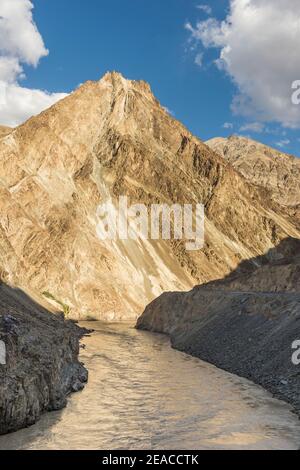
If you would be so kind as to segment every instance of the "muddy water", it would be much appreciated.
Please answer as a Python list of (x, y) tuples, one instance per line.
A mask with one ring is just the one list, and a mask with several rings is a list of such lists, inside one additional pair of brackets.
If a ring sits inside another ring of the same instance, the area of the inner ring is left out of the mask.
[(287, 405), (272, 398), (267, 392), (245, 380), (229, 374), (201, 361), (171, 349), (167, 337), (136, 331), (132, 326), (124, 324), (104, 325), (100, 323), (85, 324), (97, 331), (89, 338), (85, 338), (86, 349), (82, 351), (82, 358), (91, 373), (89, 383), (84, 391), (71, 396), (66, 410), (45, 415), (38, 424), (28, 429), (0, 438), (0, 449), (182, 449), (186, 450), (201, 449), (295, 449), (300, 447), (300, 422)]

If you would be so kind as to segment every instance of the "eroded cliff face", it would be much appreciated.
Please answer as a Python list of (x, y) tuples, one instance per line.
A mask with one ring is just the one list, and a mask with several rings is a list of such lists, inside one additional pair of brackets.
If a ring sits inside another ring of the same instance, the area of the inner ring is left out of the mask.
[[(70, 316), (83, 319), (93, 318), (111, 320), (135, 318), (153, 298), (165, 291), (186, 290), (197, 284), (220, 278), (232, 271), (241, 261), (264, 253), (288, 236), (299, 238), (300, 234), (293, 218), (279, 205), (275, 204), (267, 191), (253, 186), (228, 163), (191, 134), (184, 126), (167, 114), (153, 95), (148, 84), (124, 79), (119, 73), (109, 73), (98, 82), (88, 82), (65, 99), (0, 139), (0, 257), (1, 277), (9, 284), (33, 290), (38, 299), (45, 295), (55, 308), (64, 310)], [(185, 248), (185, 241), (118, 240), (114, 241), (100, 241), (96, 234), (98, 205), (110, 201), (116, 205), (120, 196), (128, 196), (131, 203), (204, 204), (206, 212), (205, 245), (203, 250), (188, 253)]]
[(0, 283), (0, 339), (1, 343), (0, 384), (0, 434), (8, 433), (33, 424), (38, 420), (43, 412), (62, 409), (66, 404), (67, 396), (72, 392), (81, 390), (87, 380), (87, 372), (78, 359), (80, 339), (86, 331), (80, 328), (70, 321), (65, 321), (63, 315), (48, 310), (36, 302), (20, 290), (12, 288)]

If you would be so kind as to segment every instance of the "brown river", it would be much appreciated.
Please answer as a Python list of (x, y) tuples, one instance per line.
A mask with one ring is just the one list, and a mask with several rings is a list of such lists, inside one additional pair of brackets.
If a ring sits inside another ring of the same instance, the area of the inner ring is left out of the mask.
[(197, 359), (171, 349), (168, 338), (160, 335), (137, 331), (129, 324), (105, 324), (92, 322), (83, 325), (97, 330), (92, 336), (83, 340), (87, 347), (81, 351), (81, 359), (86, 365), (90, 372), (89, 383), (85, 390), (70, 397), (67, 408), (59, 412), (49, 413), (43, 416), (40, 422), (30, 428), (0, 438), (0, 449), (99, 449), (112, 450), (121, 449), (182, 450), (227, 449), (300, 449), (300, 422), (287, 405), (277, 400), (258, 386), (216, 368)]

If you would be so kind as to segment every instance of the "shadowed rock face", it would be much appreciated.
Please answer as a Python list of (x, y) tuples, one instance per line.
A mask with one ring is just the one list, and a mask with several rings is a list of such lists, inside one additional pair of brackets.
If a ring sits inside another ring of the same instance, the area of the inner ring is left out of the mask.
[(78, 361), (79, 345), (79, 339), (86, 331), (76, 326), (73, 322), (64, 320), (63, 315), (50, 312), (33, 300), (22, 291), (0, 284), (0, 342), (5, 345), (4, 353), (0, 365), (0, 434), (11, 432), (35, 423), (45, 411), (59, 410), (65, 406), (68, 394), (82, 389), (87, 379), (87, 372)]
[[(17, 285), (26, 290), (29, 286), (40, 299), (43, 292), (57, 309), (63, 307), (73, 317), (113, 320), (135, 318), (154, 297), (167, 290), (186, 290), (196, 284), (220, 278), (232, 271), (241, 261), (264, 253), (288, 236), (299, 237), (299, 232), (292, 218), (270, 199), (267, 191), (253, 186), (222, 158), (189, 133), (185, 127), (168, 115), (155, 98), (146, 83), (126, 80), (119, 74), (110, 72), (98, 82), (88, 82), (68, 97), (40, 115), (31, 119), (0, 140), (0, 264), (2, 278), (9, 284)], [(206, 244), (202, 251), (186, 252), (184, 241), (112, 241), (101, 242), (96, 235), (97, 208), (100, 203), (111, 201), (116, 204), (120, 195), (128, 196), (131, 203), (166, 203), (204, 203), (206, 210)]]
[(165, 293), (149, 305), (137, 323), (138, 328), (170, 335), (174, 347), (200, 358), (228, 371), (247, 378), (263, 386), (282, 399), (292, 404), (300, 414), (300, 369), (292, 363), (292, 343), (300, 338), (300, 240), (286, 239), (275, 249), (263, 256), (253, 259), (254, 263), (243, 262), (237, 270), (224, 279), (196, 287), (192, 291), (185, 293)]

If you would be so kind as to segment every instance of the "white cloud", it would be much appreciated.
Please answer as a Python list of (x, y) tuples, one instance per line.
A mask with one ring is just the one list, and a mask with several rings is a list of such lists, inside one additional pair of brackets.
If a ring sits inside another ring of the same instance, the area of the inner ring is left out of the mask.
[(0, 80), (1, 82), (10, 83), (14, 83), (17, 79), (18, 78), (22, 78), (23, 70), (17, 58), (11, 57), (4, 57), (0, 55)]
[(276, 147), (277, 146), (281, 148), (283, 148), (289, 145), (292, 142), (288, 139), (282, 139), (282, 140), (276, 143)]
[(32, 18), (32, 10), (33, 6), (30, 0), (0, 0), (0, 50), (1, 54), (17, 57), (23, 62), (37, 67), (40, 58), (47, 55), (48, 51), (45, 47), (43, 40)]
[(234, 127), (232, 123), (228, 122), (225, 122), (222, 127), (225, 129), (233, 129), (233, 127)]
[(263, 123), (259, 122), (254, 122), (252, 123), (247, 123), (240, 127), (240, 131), (243, 132), (249, 132), (249, 131), (257, 133), (261, 133), (265, 130), (265, 126)]
[(167, 107), (166, 106), (162, 106), (162, 107), (166, 112), (172, 116), (176, 115), (175, 114), (174, 112)]
[(6, 84), (0, 82), (0, 124), (14, 127), (25, 121), (27, 119), (34, 115), (35, 115), (48, 108), (56, 102), (66, 96), (66, 94), (60, 93), (49, 93), (41, 90), (29, 89), (22, 87), (17, 84)]
[(197, 5), (197, 7), (196, 8), (200, 10), (209, 15), (213, 14), (212, 13), (212, 9), (209, 5), (203, 4), (201, 5)]
[(293, 105), (291, 101), (292, 92), (291, 87), (293, 82), (300, 78), (300, 63), (299, 59), (300, 41), (300, 0), (230, 0), (230, 12), (225, 20), (221, 22), (213, 18), (198, 22), (194, 27), (188, 22), (185, 26), (190, 32), (193, 39), (202, 43), (206, 47), (220, 48), (220, 54), (216, 63), (218, 67), (228, 73), (237, 87), (239, 91), (232, 104), (232, 108), (235, 113), (262, 121), (274, 121), (291, 128), (300, 128), (300, 106)]
[(65, 96), (67, 94), (57, 93), (52, 94), (41, 90), (34, 90), (22, 87), (19, 82), (24, 78), (24, 74), (22, 64), (37, 67), (40, 59), (48, 55), (48, 51), (45, 46), (42, 38), (33, 19), (32, 15), (33, 3), (29, 0), (0, 0), (0, 124), (4, 125), (15, 126), (23, 122), (31, 116), (37, 114)]
[(203, 63), (203, 58), (204, 54), (202, 53), (198, 53), (195, 58), (195, 64), (199, 66), (200, 67), (202, 67)]

